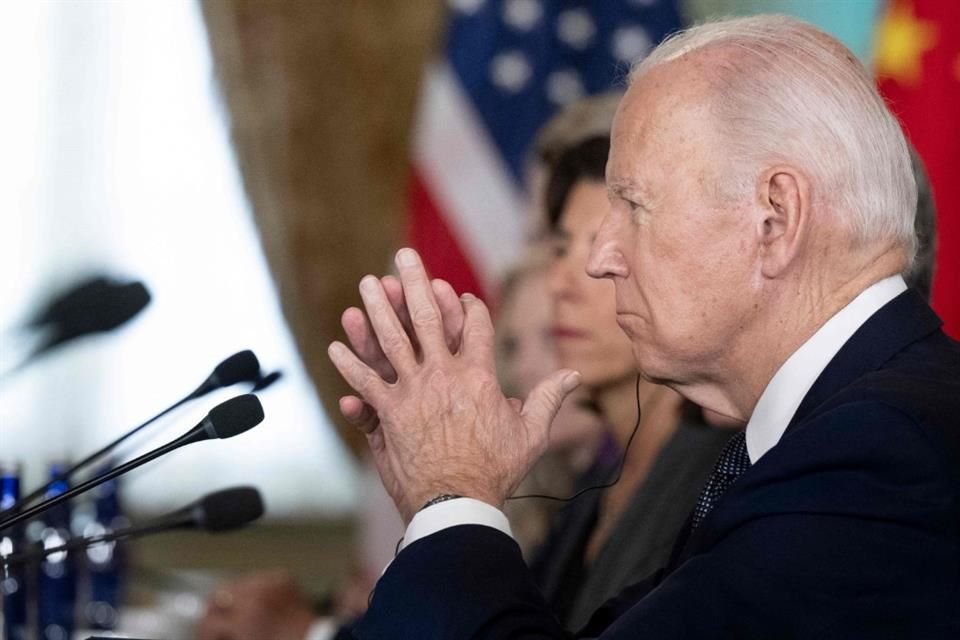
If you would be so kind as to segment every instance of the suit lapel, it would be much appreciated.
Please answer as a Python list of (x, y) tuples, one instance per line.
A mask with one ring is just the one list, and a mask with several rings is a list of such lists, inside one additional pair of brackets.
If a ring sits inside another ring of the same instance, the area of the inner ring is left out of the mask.
[[(942, 321), (920, 296), (911, 290), (907, 290), (885, 305), (866, 321), (843, 346), (826, 367), (804, 398), (787, 428), (787, 433), (835, 394), (865, 374), (877, 369), (910, 344), (939, 329)], [(710, 527), (707, 522), (695, 531), (691, 531), (689, 518), (675, 545), (667, 568), (670, 573), (700, 549), (703, 538)]]
[(862, 376), (877, 369), (910, 344), (937, 330), (943, 324), (940, 319), (918, 294), (908, 289), (885, 305), (866, 321), (843, 346), (830, 362), (807, 393), (787, 427), (787, 433), (819, 406), (839, 391)]

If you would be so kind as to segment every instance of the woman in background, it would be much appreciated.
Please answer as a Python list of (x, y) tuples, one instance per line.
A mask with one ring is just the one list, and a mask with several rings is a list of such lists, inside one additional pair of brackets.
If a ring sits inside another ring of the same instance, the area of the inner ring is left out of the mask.
[[(526, 397), (534, 385), (559, 367), (552, 331), (553, 319), (546, 254), (542, 249), (533, 248), (522, 262), (508, 273), (501, 283), (495, 321), (498, 378), (505, 395), (519, 398)], [(569, 495), (573, 491), (576, 481), (592, 464), (602, 443), (610, 450), (610, 442), (603, 429), (599, 428), (599, 417), (584, 406), (587, 399), (584, 392), (578, 390), (563, 404), (552, 425), (548, 449), (520, 485), (517, 494)], [(513, 534), (527, 559), (543, 543), (553, 519), (563, 503), (547, 500), (518, 500), (507, 503), (505, 511), (510, 521)]]

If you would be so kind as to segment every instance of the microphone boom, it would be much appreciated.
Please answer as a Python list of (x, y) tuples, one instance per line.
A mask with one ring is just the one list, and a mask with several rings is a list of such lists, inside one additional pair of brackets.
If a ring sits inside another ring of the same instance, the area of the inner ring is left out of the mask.
[(200, 423), (186, 433), (171, 442), (119, 466), (104, 474), (95, 477), (43, 502), (13, 515), (0, 522), (0, 531), (37, 515), (71, 498), (183, 446), (210, 439), (226, 439), (240, 434), (259, 424), (264, 418), (262, 406), (256, 396), (249, 393), (232, 398), (214, 407)]
[(218, 491), (207, 495), (192, 504), (143, 524), (89, 538), (77, 538), (56, 547), (31, 549), (7, 556), (0, 555), (0, 565), (5, 568), (38, 560), (55, 553), (86, 548), (95, 545), (166, 531), (191, 529), (217, 533), (238, 529), (260, 518), (264, 512), (264, 505), (259, 490), (249, 486), (241, 486)]

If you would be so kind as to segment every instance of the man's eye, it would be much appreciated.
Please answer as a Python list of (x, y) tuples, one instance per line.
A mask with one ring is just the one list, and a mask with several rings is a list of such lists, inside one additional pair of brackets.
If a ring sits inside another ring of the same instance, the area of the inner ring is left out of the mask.
[(560, 243), (552, 245), (550, 252), (550, 255), (554, 258), (562, 258), (566, 256), (568, 251), (566, 244), (558, 244)]
[(638, 202), (627, 200), (626, 202), (633, 221), (639, 223), (644, 222), (648, 219), (649, 211), (647, 207)]

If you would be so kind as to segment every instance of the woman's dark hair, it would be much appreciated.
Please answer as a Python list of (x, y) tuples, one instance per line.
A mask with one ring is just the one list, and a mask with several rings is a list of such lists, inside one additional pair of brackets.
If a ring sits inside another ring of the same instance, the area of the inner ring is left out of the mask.
[(558, 155), (553, 163), (548, 165), (545, 196), (544, 201), (550, 230), (556, 230), (571, 191), (578, 181), (585, 179), (603, 181), (605, 176), (605, 169), (610, 146), (610, 139), (607, 135), (588, 138), (566, 149)]

